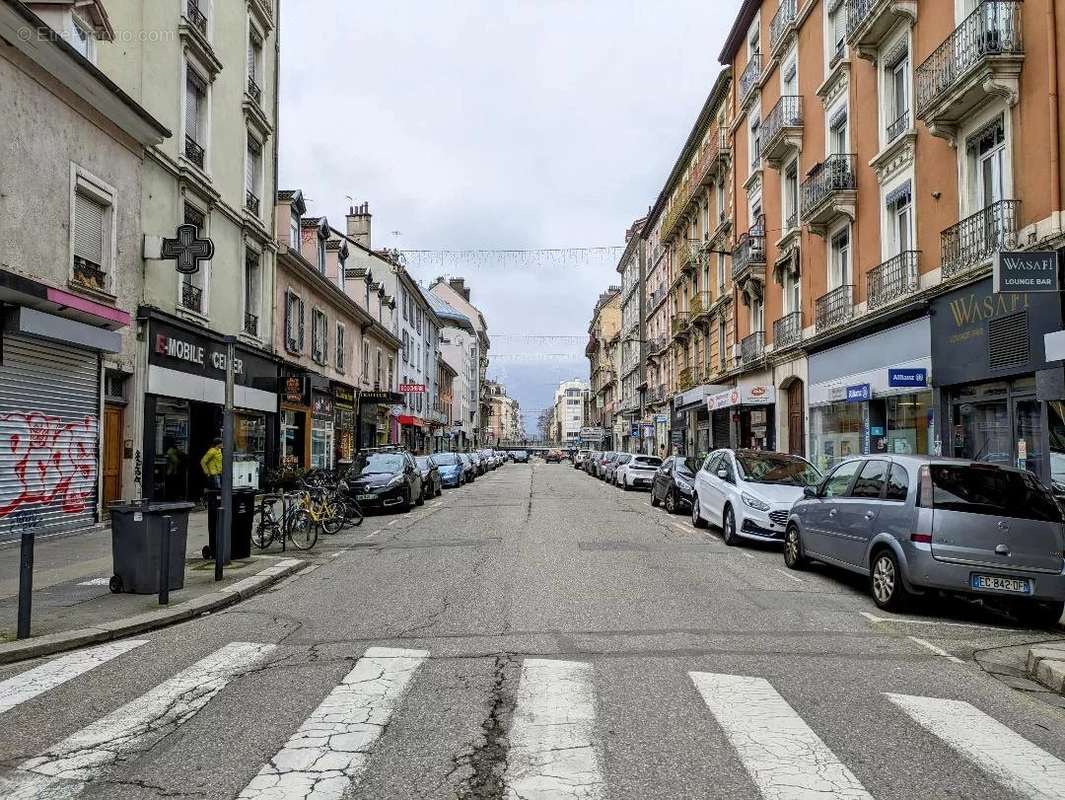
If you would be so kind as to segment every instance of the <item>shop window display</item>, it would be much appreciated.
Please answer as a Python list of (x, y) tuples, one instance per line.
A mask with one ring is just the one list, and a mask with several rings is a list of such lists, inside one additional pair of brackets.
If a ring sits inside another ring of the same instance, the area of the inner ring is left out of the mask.
[(842, 460), (851, 456), (861, 454), (862, 450), (861, 440), (865, 410), (865, 404), (840, 402), (812, 408), (810, 414), (810, 438), (812, 462), (823, 471)]
[(892, 454), (929, 454), (929, 422), (931, 411), (931, 393), (923, 392), (886, 398), (885, 452)]

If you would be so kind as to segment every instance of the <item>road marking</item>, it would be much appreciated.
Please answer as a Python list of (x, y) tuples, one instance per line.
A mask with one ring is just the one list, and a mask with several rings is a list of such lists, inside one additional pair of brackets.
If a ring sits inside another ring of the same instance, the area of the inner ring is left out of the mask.
[(375, 647), (369, 649), (337, 687), (333, 689), (280, 750), (238, 796), (238, 800), (334, 800), (342, 797), (364, 770), (372, 747), (388, 723), (414, 673), (429, 656), (429, 651)]
[(0, 683), (0, 714), (64, 683), (124, 653), (146, 644), (148, 640), (123, 640), (68, 654), (19, 674)]
[(929, 642), (920, 638), (912, 636), (908, 636), (907, 638), (917, 644), (927, 649), (935, 654), (955, 663), (962, 664), (966, 662), (957, 657)]
[(886, 693), (887, 697), (918, 723), (982, 769), (992, 775), (1014, 793), (1032, 800), (1060, 800), (1065, 782), (1065, 763), (1046, 752), (1001, 723), (964, 701)]
[(109, 586), (110, 578), (106, 577), (96, 577), (76, 584), (79, 586)]
[(368, 534), (367, 538), (371, 538), (381, 533), (383, 529), (378, 529), (371, 532), (373, 533)]
[(782, 569), (778, 568), (774, 568), (778, 573), (798, 583), (803, 583), (802, 579), (799, 578)]
[(868, 612), (861, 611), (857, 613), (874, 623), (889, 622), (903, 624), (928, 625), (947, 625), (956, 627), (960, 627), (989, 630), (1004, 630), (1000, 627), (981, 625), (969, 623), (963, 623), (935, 620), (923, 620), (899, 618), (885, 618), (876, 616)]
[(396, 519), (392, 519), (388, 524), (388, 526), (390, 526), (395, 525), (398, 520)]
[(741, 554), (750, 559), (754, 559), (755, 557), (751, 554), (747, 552), (741, 552), (743, 553)]
[(748, 773), (766, 800), (806, 800), (815, 796), (861, 800), (873, 800), (860, 782), (765, 679), (735, 675), (689, 672), (690, 676), (711, 712), (721, 726)]
[(683, 525), (676, 523), (670, 523), (673, 527), (683, 532), (688, 533), (694, 532), (694, 529), (685, 527)]
[(276, 645), (236, 642), (224, 646), (180, 673), (20, 765), (17, 769), (0, 780), (0, 796), (14, 800), (46, 797), (50, 800), (63, 800), (76, 797), (94, 780), (114, 764), (128, 760), (150, 749), (191, 719), (234, 678), (247, 671), (274, 649)]
[(593, 744), (596, 720), (594, 685), (594, 668), (590, 663), (542, 659), (526, 659), (523, 664), (510, 735), (510, 746), (504, 781), (507, 799), (532, 798), (539, 800), (599, 800), (606, 795), (598, 755)]

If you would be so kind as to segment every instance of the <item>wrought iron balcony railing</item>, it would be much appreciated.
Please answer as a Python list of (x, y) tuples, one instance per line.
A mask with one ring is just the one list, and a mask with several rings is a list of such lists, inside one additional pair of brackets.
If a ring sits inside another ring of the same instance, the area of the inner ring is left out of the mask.
[(793, 346), (801, 341), (803, 329), (801, 311), (796, 311), (787, 314), (773, 322), (773, 341), (775, 349), (779, 350)]
[(867, 303), (870, 310), (887, 305), (898, 299), (915, 293), (919, 287), (919, 251), (909, 250), (901, 253), (874, 267), (867, 272)]
[(846, 46), (844, 41), (840, 41), (836, 45), (829, 62), (830, 69), (833, 68), (843, 60), (845, 54)]
[(669, 338), (663, 335), (659, 335), (649, 340), (648, 345), (648, 354), (652, 356), (656, 355), (666, 349), (669, 343)]
[(764, 231), (764, 218), (760, 217), (755, 225), (740, 237), (733, 251), (733, 279), (737, 281), (743, 278), (752, 265), (766, 265), (766, 255)]
[(673, 335), (679, 335), (685, 333), (690, 325), (691, 321), (691, 313), (686, 311), (681, 311), (676, 313), (671, 322), (671, 327)]
[(788, 30), (795, 22), (797, 11), (797, 0), (781, 0), (780, 4), (770, 23), (770, 52), (775, 51), (776, 47), (780, 44)]
[(856, 158), (854, 154), (832, 154), (814, 168), (809, 176), (802, 182), (800, 190), (800, 208), (802, 216), (806, 218), (834, 194), (840, 191), (852, 191), (856, 189)]
[(662, 301), (668, 292), (668, 288), (664, 283), (650, 293), (649, 299), (648, 312), (653, 311)]
[(803, 105), (801, 96), (786, 95), (779, 98), (773, 108), (766, 116), (761, 125), (761, 153), (762, 157), (768, 158), (779, 143), (780, 137), (789, 129), (801, 128), (803, 124)]
[(995, 251), (1003, 247), (1015, 246), (1020, 210), (1020, 200), (1003, 200), (994, 203), (941, 232), (941, 252), (942, 278), (948, 278), (987, 262)]
[(903, 133), (910, 128), (910, 119), (911, 117), (909, 109), (906, 109), (893, 121), (886, 126), (886, 138), (888, 145)]
[(201, 314), (203, 309), (202, 302), (202, 298), (203, 290), (191, 283), (186, 281), (182, 284), (181, 301), (184, 308)]
[(185, 157), (201, 169), (204, 167), (205, 149), (194, 139), (190, 135), (186, 135), (185, 140)]
[(198, 0), (186, 0), (187, 8), (187, 16), (192, 25), (206, 37), (208, 30), (208, 21), (206, 15), (199, 6)]
[(762, 65), (761, 54), (757, 52), (751, 55), (739, 79), (739, 96), (741, 105), (745, 103), (755, 88), (759, 83), (761, 77)]
[(244, 332), (253, 336), (258, 336), (258, 327), (259, 319), (257, 315), (247, 312), (244, 315)]
[(691, 296), (689, 304), (689, 308), (692, 315), (693, 319), (702, 315), (708, 312), (712, 303), (710, 293), (706, 291), (700, 291)]
[(248, 76), (248, 85), (247, 89), (248, 93), (256, 104), (261, 104), (262, 96), (262, 90), (256, 80), (252, 76)]
[(260, 212), (261, 204), (260, 198), (250, 190), (246, 191), (245, 208), (254, 215), (258, 216)]
[(1023, 3), (1019, 0), (983, 0), (976, 8), (915, 71), (916, 103), (917, 116), (923, 119), (973, 71), (989, 58), (1000, 56), (1019, 56), (1024, 54), (1022, 35), (1022, 13)]
[(740, 342), (740, 361), (743, 366), (747, 366), (758, 361), (764, 355), (765, 345), (765, 331), (756, 331), (745, 337)]
[(861, 27), (866, 21), (873, 9), (882, 0), (845, 0), (846, 4), (847, 24), (847, 32), (848, 36), (852, 35), (854, 31)]
[(82, 287), (99, 291), (108, 291), (109, 277), (105, 271), (101, 269), (100, 265), (78, 256), (74, 256), (73, 282)]
[(841, 285), (815, 300), (815, 321), (816, 329), (819, 333), (832, 328), (851, 319), (853, 312), (854, 285)]

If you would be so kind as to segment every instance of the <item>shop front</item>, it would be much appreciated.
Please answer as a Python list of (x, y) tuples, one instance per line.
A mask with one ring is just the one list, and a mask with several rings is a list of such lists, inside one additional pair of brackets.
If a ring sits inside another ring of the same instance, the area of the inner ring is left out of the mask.
[[(703, 458), (711, 449), (711, 438), (710, 413), (707, 403), (707, 397), (727, 390), (726, 386), (703, 384), (674, 397), (673, 436), (683, 441), (683, 449), (679, 450), (674, 446), (673, 454)], [(684, 432), (682, 437), (677, 437), (676, 430)]]
[(333, 381), (332, 388), (334, 415), (334, 445), (335, 463), (337, 467), (349, 465), (354, 458), (356, 432), (355, 428), (356, 410), (357, 406), (355, 389), (345, 384)]
[(280, 383), (280, 465), (287, 470), (306, 469), (309, 463), (308, 451), (310, 424), (310, 378), (302, 369), (285, 367)]
[(710, 435), (713, 448), (730, 447), (744, 449), (773, 450), (775, 439), (775, 417), (774, 413), (775, 393), (771, 384), (741, 379), (737, 386), (709, 395), (705, 401), (710, 421)]
[(935, 424), (930, 380), (932, 375), (931, 323), (929, 317), (922, 317), (809, 355), (809, 459), (822, 471), (852, 455), (883, 453), (926, 454), (934, 452)]
[(1048, 364), (1045, 359), (1044, 334), (1062, 329), (1061, 305), (1057, 293), (994, 293), (991, 278), (944, 295), (933, 302), (932, 349), (936, 370), (932, 384), (936, 396), (935, 407), (945, 422), (938, 446), (943, 455), (980, 460), (1027, 469), (1048, 483), (1065, 480), (1065, 382), (1060, 364)]
[(333, 468), (335, 455), (334, 451), (335, 431), (334, 406), (332, 391), (328, 382), (318, 383), (312, 379), (311, 411), (310, 466), (318, 470), (329, 470)]
[(402, 414), (397, 417), (400, 431), (400, 442), (404, 448), (413, 453), (424, 453), (427, 441), (428, 423), (421, 418), (413, 415)]
[(401, 393), (382, 390), (373, 390), (359, 392), (355, 423), (357, 451), (386, 445), (398, 440), (398, 421), (392, 413), (392, 408), (402, 405), (404, 398)]
[[(221, 336), (185, 324), (154, 310), (142, 310), (141, 316), (148, 319), (148, 357), (144, 417), (143, 460), (151, 469), (144, 482), (144, 495), (150, 499), (194, 500), (203, 495), (205, 480), (199, 461), (216, 437), (221, 437), (225, 396), (226, 348)], [(278, 420), (278, 364), (268, 354), (238, 345), (234, 362), (235, 383), (234, 458), (258, 461), (260, 474), (277, 462)]]

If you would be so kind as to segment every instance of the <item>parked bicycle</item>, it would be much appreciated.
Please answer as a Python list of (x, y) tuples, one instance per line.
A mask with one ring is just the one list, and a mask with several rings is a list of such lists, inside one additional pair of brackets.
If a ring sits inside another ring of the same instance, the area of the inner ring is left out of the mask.
[[(285, 536), (296, 550), (310, 550), (318, 541), (318, 527), (309, 511), (301, 506), (298, 496), (283, 491), (277, 494), (266, 494), (260, 498), (253, 530), (253, 540), (259, 549), (266, 549), (276, 540), (282, 543)], [(281, 509), (277, 514), (276, 507), (279, 502)]]

